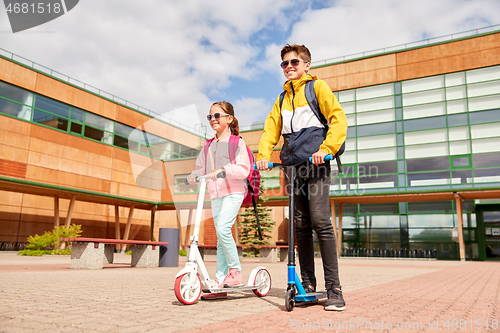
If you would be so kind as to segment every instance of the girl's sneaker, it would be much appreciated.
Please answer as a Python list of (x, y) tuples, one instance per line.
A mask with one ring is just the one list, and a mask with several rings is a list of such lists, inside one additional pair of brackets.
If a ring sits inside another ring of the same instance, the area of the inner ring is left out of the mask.
[(238, 270), (237, 268), (230, 268), (228, 274), (225, 278), (223, 282), (223, 286), (226, 287), (232, 287), (239, 286), (243, 285), (243, 279), (241, 274)]
[(227, 292), (220, 292), (218, 293), (204, 293), (201, 295), (201, 299), (204, 300), (222, 299), (228, 298), (227, 297)]

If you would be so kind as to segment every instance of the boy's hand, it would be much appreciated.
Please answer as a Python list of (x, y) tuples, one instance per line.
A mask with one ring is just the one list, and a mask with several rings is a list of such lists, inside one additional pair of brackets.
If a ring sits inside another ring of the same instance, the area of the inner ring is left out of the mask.
[(328, 154), (320, 150), (319, 151), (313, 154), (312, 157), (312, 163), (316, 165), (317, 166), (324, 163), (324, 159), (327, 155)]
[(257, 160), (256, 165), (258, 170), (262, 171), (266, 170), (267, 171), (271, 170), (269, 168), (269, 161), (267, 159), (263, 159), (258, 161)]

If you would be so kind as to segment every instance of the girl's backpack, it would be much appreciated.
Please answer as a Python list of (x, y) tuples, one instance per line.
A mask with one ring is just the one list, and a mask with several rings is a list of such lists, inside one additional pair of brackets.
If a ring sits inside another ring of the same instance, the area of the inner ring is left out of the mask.
[[(259, 240), (263, 240), (262, 239), (260, 224), (257, 208), (257, 203), (260, 191), (260, 182), (261, 178), (259, 170), (253, 168), (256, 163), (255, 156), (248, 146), (245, 145), (248, 156), (250, 163), (250, 172), (245, 181), (247, 185), (248, 190), (243, 201), (242, 206), (246, 206), (252, 203), (253, 205), (256, 217), (258, 230)], [(235, 164), (236, 154), (240, 137), (241, 136), (231, 135), (229, 141), (229, 145), (228, 145), (230, 160), (232, 164)], [(204, 145), (204, 156), (207, 156), (208, 149), (214, 138), (213, 138), (206, 141)]]

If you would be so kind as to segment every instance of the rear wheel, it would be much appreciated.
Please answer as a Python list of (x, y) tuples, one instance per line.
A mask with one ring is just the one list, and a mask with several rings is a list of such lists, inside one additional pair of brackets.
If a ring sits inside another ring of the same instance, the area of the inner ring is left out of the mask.
[(262, 283), (264, 283), (259, 288), (255, 289), (253, 289), (254, 294), (260, 297), (266, 296), (269, 292), (271, 288), (271, 277), (269, 273), (266, 269), (262, 268), (257, 272), (253, 285), (258, 285)]
[(195, 281), (193, 285), (190, 284), (190, 277), (192, 273), (186, 273), (176, 278), (174, 288), (175, 295), (180, 302), (184, 304), (189, 305), (195, 303), (199, 298), (201, 294), (202, 290), (202, 286), (200, 278), (198, 274), (196, 274)]

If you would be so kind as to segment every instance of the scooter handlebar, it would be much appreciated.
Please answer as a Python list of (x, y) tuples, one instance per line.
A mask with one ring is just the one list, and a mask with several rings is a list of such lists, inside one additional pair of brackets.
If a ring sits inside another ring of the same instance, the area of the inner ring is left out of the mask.
[[(327, 162), (325, 161), (329, 161), (333, 160), (333, 155), (329, 154), (325, 156), (324, 161)], [(312, 157), (309, 157), (309, 162), (312, 163)]]
[[(282, 165), (278, 163), (268, 162), (268, 168), (271, 169), (275, 167), (275, 166)], [(333, 160), (333, 155), (329, 154), (325, 156), (324, 161), (329, 161)], [(256, 170), (258, 169), (255, 163), (253, 166), (255, 171)], [(309, 162), (312, 163), (312, 157), (309, 157)]]
[[(200, 176), (195, 178), (195, 182), (197, 183), (201, 181), (203, 179), (207, 179), (209, 178), (208, 175), (203, 175), (205, 176)], [(225, 170), (223, 170), (217, 174), (217, 178), (224, 178), (226, 177), (226, 173)], [(186, 178), (184, 182), (185, 185), (190, 185), (190, 184)]]

